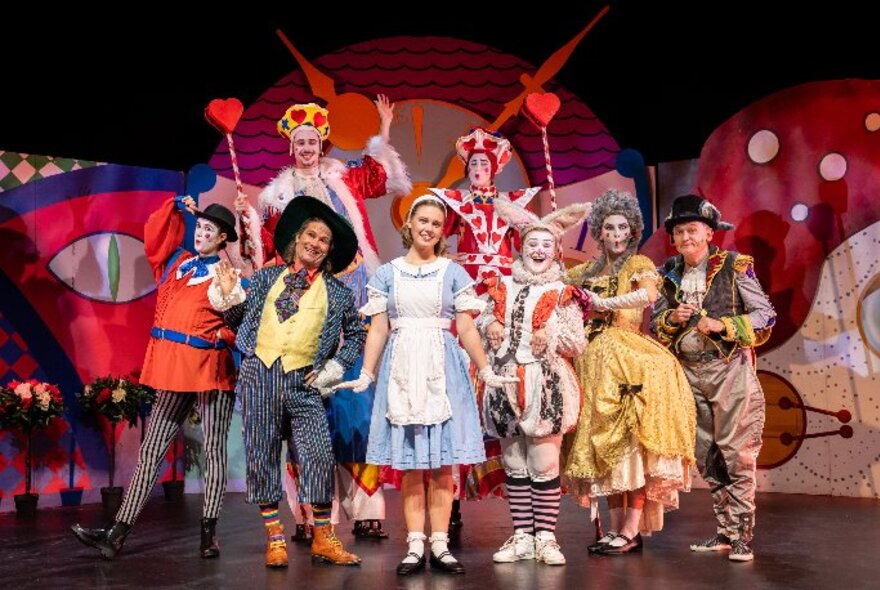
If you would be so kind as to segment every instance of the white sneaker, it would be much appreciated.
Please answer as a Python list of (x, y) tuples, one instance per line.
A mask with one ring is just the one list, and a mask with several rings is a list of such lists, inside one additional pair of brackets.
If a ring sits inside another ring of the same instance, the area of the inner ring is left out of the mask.
[(493, 556), (493, 561), (497, 563), (510, 563), (522, 560), (535, 559), (535, 537), (531, 534), (523, 532), (517, 532), (509, 538)]
[(538, 562), (542, 562), (548, 565), (564, 565), (566, 561), (565, 557), (562, 553), (559, 545), (556, 540), (554, 533), (546, 531), (539, 531), (536, 537), (536, 558)]

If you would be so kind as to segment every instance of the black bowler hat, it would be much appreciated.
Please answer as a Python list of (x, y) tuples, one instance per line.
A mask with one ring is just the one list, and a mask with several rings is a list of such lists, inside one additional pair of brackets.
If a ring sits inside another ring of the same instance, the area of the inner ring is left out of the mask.
[(337, 273), (345, 269), (354, 259), (357, 253), (358, 243), (356, 234), (349, 222), (321, 201), (313, 197), (304, 195), (293, 198), (284, 209), (275, 228), (274, 241), (276, 251), (283, 254), (297, 233), (308, 219), (318, 218), (325, 222), (332, 232), (332, 246), (328, 255), (331, 265), (331, 272)]
[(205, 219), (217, 225), (220, 231), (226, 234), (226, 241), (231, 243), (237, 241), (238, 237), (235, 228), (235, 218), (233, 213), (226, 207), (216, 203), (208, 205), (203, 211), (196, 211), (195, 217)]

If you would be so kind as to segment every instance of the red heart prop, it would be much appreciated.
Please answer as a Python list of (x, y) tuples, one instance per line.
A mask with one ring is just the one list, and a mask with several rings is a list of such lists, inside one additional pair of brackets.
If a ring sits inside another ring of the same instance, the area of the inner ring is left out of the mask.
[(546, 128), (560, 108), (560, 100), (557, 95), (550, 93), (532, 93), (527, 96), (523, 105), (523, 113), (534, 123), (540, 127)]
[(301, 124), (305, 119), (307, 115), (306, 110), (298, 109), (291, 112), (291, 117), (297, 124)]
[(490, 263), (493, 259), (494, 258), (493, 255), (483, 255), (483, 259), (486, 264)]
[(237, 98), (230, 98), (228, 99), (215, 99), (209, 102), (205, 110), (205, 116), (208, 122), (224, 134), (231, 134), (243, 114), (243, 104)]
[(472, 213), (474, 209), (472, 203), (467, 203), (460, 207), (460, 212), (465, 215), (468, 215)]
[(484, 243), (488, 235), (486, 232), (475, 233), (475, 237), (478, 243)]
[(494, 242), (500, 242), (503, 237), (503, 234), (497, 232), (493, 232), (492, 234), (492, 238)]
[(482, 217), (475, 217), (471, 222), (475, 228), (480, 228), (482, 227), (483, 219)]

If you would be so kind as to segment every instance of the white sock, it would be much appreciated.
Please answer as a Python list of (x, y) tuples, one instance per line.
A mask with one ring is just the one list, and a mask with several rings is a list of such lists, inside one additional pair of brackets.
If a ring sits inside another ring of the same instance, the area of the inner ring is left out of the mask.
[[(402, 563), (417, 563), (424, 554), (424, 542), (427, 538), (423, 532), (411, 532), (407, 534), (408, 554), (402, 561)], [(414, 554), (418, 557), (415, 557), (411, 554)]]
[(433, 532), (430, 538), (431, 548), (432, 554), (443, 562), (448, 563), (453, 563), (457, 561), (448, 551), (448, 537), (447, 533), (441, 532)]

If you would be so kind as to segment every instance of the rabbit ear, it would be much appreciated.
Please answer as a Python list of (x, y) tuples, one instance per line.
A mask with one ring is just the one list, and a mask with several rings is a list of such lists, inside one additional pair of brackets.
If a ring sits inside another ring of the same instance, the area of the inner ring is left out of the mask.
[(592, 203), (587, 202), (585, 203), (576, 203), (565, 207), (549, 214), (540, 220), (541, 223), (553, 228), (559, 237), (572, 227), (581, 223), (590, 213), (592, 209)]
[(539, 222), (539, 218), (533, 213), (524, 208), (505, 199), (497, 198), (493, 200), (494, 208), (500, 217), (520, 233)]

